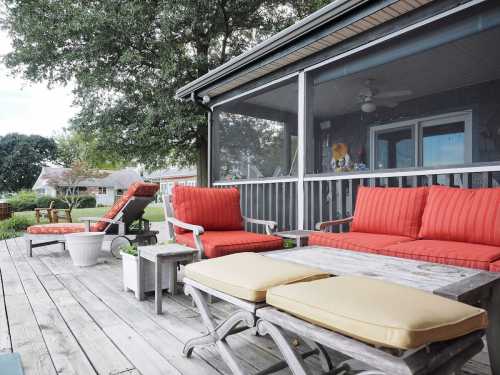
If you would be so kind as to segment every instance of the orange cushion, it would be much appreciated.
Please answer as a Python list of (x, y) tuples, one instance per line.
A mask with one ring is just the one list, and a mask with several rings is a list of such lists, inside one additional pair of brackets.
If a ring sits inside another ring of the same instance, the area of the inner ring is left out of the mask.
[(34, 234), (65, 234), (83, 232), (85, 231), (85, 225), (82, 223), (53, 223), (55, 224), (50, 224), (34, 225), (27, 228), (27, 233)]
[[(175, 217), (180, 220), (187, 223), (202, 226), (206, 231), (217, 230), (221, 231), (240, 230), (243, 228), (243, 224), (240, 207), (240, 194), (238, 189), (234, 188), (202, 188), (176, 185), (173, 189), (172, 203)], [(186, 231), (180, 228), (176, 228), (176, 233), (185, 233)]]
[(486, 270), (490, 270), (490, 263), (500, 258), (500, 247), (496, 247), (462, 242), (433, 240), (419, 240), (392, 245), (381, 250), (380, 254), (385, 255), (431, 262)]
[(500, 260), (495, 262), (494, 262), (490, 264), (490, 268), (489, 271), (494, 272), (500, 272)]
[(495, 246), (500, 246), (500, 189), (496, 188), (474, 189), (465, 189), (433, 186), (430, 190), (422, 221), (421, 229), (419, 234), (420, 238), (427, 239), (454, 241), (476, 243)]
[[(146, 183), (138, 181), (130, 185), (127, 191), (123, 195), (106, 213), (103, 217), (109, 219), (114, 219), (118, 213), (122, 210), (125, 205), (133, 196), (138, 197), (153, 197), (159, 189), (159, 185), (152, 183)], [(109, 224), (103, 221), (100, 221), (93, 225), (96, 231), (104, 231)]]
[(313, 232), (309, 237), (308, 244), (311, 246), (315, 245), (320, 246), (324, 246), (370, 253), (378, 253), (380, 249), (390, 245), (402, 242), (411, 241), (411, 238), (403, 236), (399, 236), (379, 234), (355, 232), (337, 233)]
[(425, 206), (428, 188), (399, 188), (359, 187), (357, 194), (356, 206), (351, 229), (354, 232), (386, 234), (409, 237), (416, 239), (419, 232), (421, 221), (421, 217)]
[[(282, 238), (275, 236), (254, 233), (242, 231), (207, 231), (200, 236), (204, 249), (206, 258), (214, 258), (240, 252), (257, 252), (281, 249), (283, 244)], [(176, 241), (181, 244), (194, 248), (196, 247), (192, 233), (185, 233), (176, 235)]]

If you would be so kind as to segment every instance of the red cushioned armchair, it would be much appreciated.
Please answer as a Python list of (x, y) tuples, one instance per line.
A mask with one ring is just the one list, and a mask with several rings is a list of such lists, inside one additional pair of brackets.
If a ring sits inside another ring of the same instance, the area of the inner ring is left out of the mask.
[[(169, 236), (179, 244), (198, 249), (200, 253), (200, 258), (214, 258), (234, 253), (247, 251), (256, 252), (275, 250), (282, 248), (283, 242), (281, 238), (271, 234), (278, 223), (271, 221), (242, 217), (240, 207), (240, 194), (238, 189), (232, 188), (201, 188), (176, 185), (173, 189), (172, 196), (165, 195), (163, 199)], [(264, 226), (267, 234), (260, 234), (244, 231), (245, 222)]]

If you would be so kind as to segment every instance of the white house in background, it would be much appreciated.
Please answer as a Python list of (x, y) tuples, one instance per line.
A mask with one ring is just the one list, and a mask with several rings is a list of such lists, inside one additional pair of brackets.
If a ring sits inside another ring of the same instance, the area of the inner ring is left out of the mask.
[[(101, 178), (85, 180), (80, 183), (79, 190), (80, 194), (93, 195), (96, 199), (96, 204), (101, 205), (112, 205), (128, 188), (134, 182), (143, 180), (136, 170), (132, 169), (125, 169), (113, 171), (102, 171), (110, 173)], [(48, 195), (52, 197), (56, 197), (60, 193), (64, 191), (65, 186), (54, 186), (49, 183), (61, 175), (68, 169), (57, 167), (43, 167), (39, 176), (32, 189), (39, 195)]]
[(147, 173), (146, 171), (143, 175), (144, 181), (149, 182), (156, 183), (160, 184), (160, 191), (161, 195), (166, 194), (171, 194), (173, 186), (177, 184), (187, 186), (196, 186), (197, 180), (197, 173), (196, 168), (179, 168), (173, 167), (171, 168), (157, 170)]

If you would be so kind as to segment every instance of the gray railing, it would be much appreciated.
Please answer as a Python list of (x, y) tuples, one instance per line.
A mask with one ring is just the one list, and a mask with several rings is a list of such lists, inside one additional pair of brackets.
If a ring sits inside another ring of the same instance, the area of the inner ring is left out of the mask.
[[(343, 174), (327, 176), (307, 176), (304, 180), (304, 229), (313, 229), (316, 223), (323, 221), (352, 216), (355, 208), (357, 190), (359, 186), (406, 187), (438, 185), (453, 186), (467, 188), (492, 187), (500, 187), (500, 165), (483, 166), (428, 170), (372, 173), (358, 174)], [(297, 178), (289, 179), (250, 181), (240, 181), (216, 183), (215, 186), (235, 186), (240, 189), (242, 213), (246, 216), (255, 218), (273, 220), (278, 222), (278, 230), (296, 229), (298, 213)], [(255, 225), (248, 225), (247, 230), (258, 232), (263, 230)], [(347, 230), (347, 227), (342, 227), (338, 230)]]

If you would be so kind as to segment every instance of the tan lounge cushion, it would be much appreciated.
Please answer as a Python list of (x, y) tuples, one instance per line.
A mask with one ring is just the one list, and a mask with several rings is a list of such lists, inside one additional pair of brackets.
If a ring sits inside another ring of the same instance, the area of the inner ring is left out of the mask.
[(254, 302), (260, 302), (265, 301), (267, 290), (274, 286), (303, 281), (308, 281), (328, 277), (328, 273), (317, 269), (271, 258), (253, 253), (238, 253), (222, 257), (210, 259), (188, 265), (185, 269), (186, 277), (206, 286), (236, 297)]
[(309, 282), (271, 288), (267, 294), (267, 303), (309, 322), (371, 344), (404, 349), (416, 348), (429, 343), (456, 338), (487, 327), (487, 315), (484, 310), (415, 289), (379, 280), (361, 277), (347, 277), (330, 278)]

